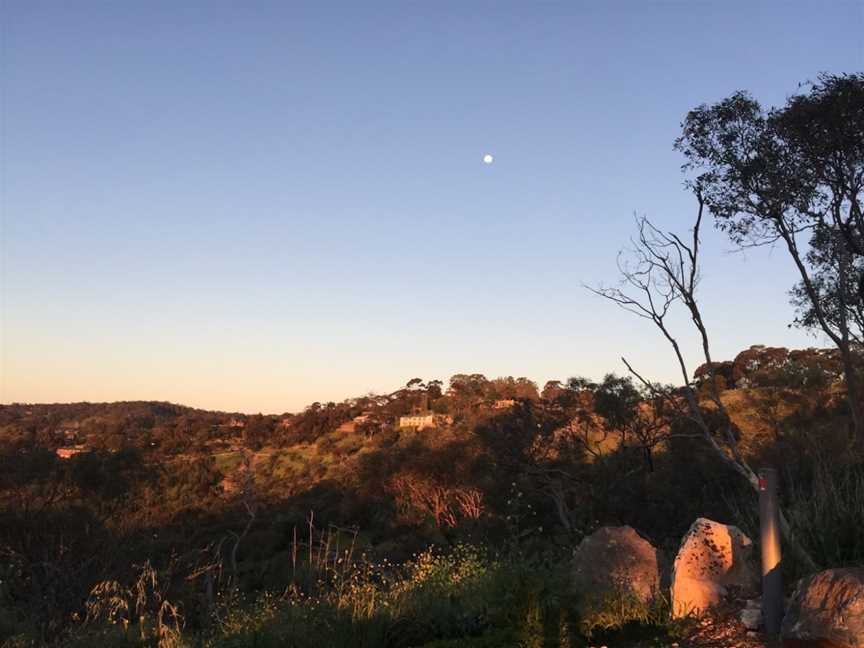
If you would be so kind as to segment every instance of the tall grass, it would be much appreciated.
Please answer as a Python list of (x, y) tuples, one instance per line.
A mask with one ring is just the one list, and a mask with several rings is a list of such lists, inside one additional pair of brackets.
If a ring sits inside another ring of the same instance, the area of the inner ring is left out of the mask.
[[(209, 634), (205, 645), (214, 647), (287, 646), (302, 648), (317, 646), (394, 647), (424, 646), (437, 641), (485, 642), (485, 635), (494, 636), (498, 647), (528, 645), (527, 640), (543, 641), (548, 619), (563, 617), (545, 581), (551, 578), (549, 573), (540, 573), (493, 559), (477, 548), (460, 544), (445, 555), (430, 548), (402, 565), (358, 561), (347, 570), (324, 572), (309, 593), (291, 587), (280, 598), (265, 594), (249, 601), (237, 596), (225, 601), (218, 626)], [(561, 635), (559, 622), (553, 631)], [(571, 645), (540, 643), (536, 645)]]
[(819, 565), (825, 567), (836, 567), (852, 565), (864, 565), (864, 465), (844, 463), (840, 465), (823, 457), (816, 457), (812, 477), (807, 483), (792, 483), (787, 513), (788, 518), (797, 536)]
[(147, 562), (139, 568), (137, 579), (129, 588), (114, 580), (102, 581), (94, 586), (85, 605), (86, 613), (80, 628), (63, 643), (72, 646), (152, 646), (159, 648), (182, 648), (186, 645), (182, 638), (183, 620), (178, 607), (165, 596), (165, 589), (156, 570)]
[(619, 646), (621, 629), (668, 638), (675, 629), (669, 623), (668, 604), (645, 605), (614, 599), (577, 619), (575, 599), (570, 589), (569, 555), (559, 550), (545, 555), (527, 554), (514, 546), (505, 555), (493, 554), (481, 547), (459, 544), (442, 551), (432, 547), (399, 564), (372, 560), (356, 550), (356, 532), (332, 527), (317, 531), (310, 515), (305, 527), (294, 534), (292, 551), (287, 555), (289, 582), (283, 591), (243, 592), (232, 575), (223, 580), (209, 608), (208, 620), (195, 628), (183, 628), (182, 607), (171, 603), (156, 571), (145, 564), (137, 581), (127, 586), (111, 580), (94, 586), (84, 619), (66, 639), (66, 646), (151, 646), (161, 648), (451, 648), (574, 648), (588, 645), (590, 636)]
[(502, 560), (477, 547), (459, 544), (445, 552), (431, 548), (398, 565), (368, 560), (362, 555), (353, 560), (319, 560), (317, 551), (297, 569), (297, 579), (281, 592), (244, 593), (234, 587), (218, 592), (210, 623), (196, 630), (183, 630), (179, 611), (165, 598), (155, 572), (147, 565), (136, 583), (128, 586), (113, 581), (97, 584), (88, 602), (86, 619), (63, 641), (66, 646), (150, 646), (162, 648), (321, 648), (395, 648), (426, 647), (567, 648), (586, 645), (578, 633), (579, 623), (570, 612), (567, 561), (535, 559)]

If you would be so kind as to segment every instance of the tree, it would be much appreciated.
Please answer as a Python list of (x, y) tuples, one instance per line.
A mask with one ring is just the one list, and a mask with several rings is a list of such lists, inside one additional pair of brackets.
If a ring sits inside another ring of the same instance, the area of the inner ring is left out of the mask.
[(595, 412), (605, 420), (606, 427), (617, 431), (621, 436), (621, 446), (636, 446), (643, 456), (645, 468), (652, 473), (654, 469), (653, 451), (665, 440), (669, 430), (669, 423), (666, 414), (666, 408), (668, 389), (658, 386), (653, 386), (649, 389), (644, 386), (640, 389), (630, 377), (620, 377), (614, 374), (607, 374), (604, 379), (593, 391)]
[(451, 405), (451, 413), (458, 416), (463, 416), (471, 412), (474, 407), (485, 400), (490, 391), (491, 385), (490, 381), (482, 374), (455, 374), (450, 379), (447, 392)]
[(246, 447), (252, 450), (259, 450), (265, 445), (272, 441), (275, 421), (271, 418), (260, 413), (249, 417), (243, 430), (243, 440)]
[(443, 385), (442, 380), (435, 380), (427, 381), (426, 388), (428, 397), (431, 404), (436, 400), (442, 397), (443, 391), (442, 389)]
[(560, 380), (548, 380), (545, 384), (541, 393), (541, 398), (546, 401), (553, 402), (564, 393), (564, 388)]
[(675, 147), (686, 156), (685, 170), (693, 174), (688, 182), (699, 192), (719, 227), (742, 247), (779, 243), (786, 247), (801, 279), (793, 291), (793, 302), (799, 307), (798, 324), (824, 332), (836, 346), (842, 357), (852, 424), (858, 438), (864, 438), (864, 424), (854, 352), (862, 337), (860, 314), (864, 292), (864, 218), (861, 201), (864, 190), (864, 75), (821, 75), (807, 93), (791, 96), (783, 107), (766, 111), (748, 94), (741, 91), (715, 104), (699, 106), (688, 114)]
[(849, 252), (845, 238), (834, 228), (819, 225), (814, 228), (806, 258), (812, 270), (811, 289), (815, 292), (820, 309), (814, 307), (806, 284), (801, 280), (794, 286), (790, 294), (792, 303), (796, 308), (795, 325), (806, 329), (819, 330), (819, 319), (820, 313), (833, 329), (840, 331), (847, 326), (850, 339), (857, 345), (861, 346), (864, 327), (864, 301), (861, 297), (861, 279), (864, 275), (864, 257), (858, 258)]
[[(657, 401), (663, 403), (672, 424), (676, 419), (686, 419), (696, 430), (696, 435), (704, 440), (714, 457), (743, 478), (758, 497), (759, 479), (739, 449), (737, 431), (721, 398), (711, 353), (708, 332), (696, 297), (699, 280), (700, 229), (702, 224), (705, 204), (703, 196), (697, 191), (698, 210), (693, 228), (686, 240), (674, 233), (660, 230), (644, 217), (637, 219), (637, 234), (628, 253), (620, 253), (618, 265), (621, 275), (619, 287), (588, 288), (593, 292), (635, 315), (652, 322), (671, 346), (683, 381), (680, 393), (685, 404), (682, 411), (680, 396), (645, 379), (622, 357), (628, 369)], [(687, 363), (677, 338), (669, 327), (668, 316), (675, 303), (684, 306), (699, 336), (708, 380), (707, 396), (714, 412), (704, 409), (690, 376)], [(813, 565), (812, 561), (797, 541), (782, 511), (780, 517), (782, 531), (788, 542), (805, 563)]]
[(566, 382), (566, 386), (557, 381), (557, 390), (554, 398), (547, 402), (545, 408), (548, 413), (561, 418), (563, 422), (560, 428), (554, 432), (554, 453), (559, 454), (563, 453), (578, 461), (589, 457), (593, 460), (599, 458), (604, 454), (605, 446), (610, 434), (611, 428), (596, 410), (595, 392), (600, 386), (585, 377), (571, 377)]
[(489, 391), (485, 396), (500, 400), (515, 399), (521, 399), (536, 400), (539, 398), (537, 386), (534, 382), (525, 377), (514, 378), (510, 376), (492, 379)]

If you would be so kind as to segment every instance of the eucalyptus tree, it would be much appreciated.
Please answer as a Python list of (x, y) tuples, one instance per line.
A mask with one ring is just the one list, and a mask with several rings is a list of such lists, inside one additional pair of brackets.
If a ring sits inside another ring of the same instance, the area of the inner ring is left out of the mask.
[(786, 249), (798, 273), (798, 282), (792, 290), (792, 300), (798, 310), (796, 324), (825, 334), (842, 355), (851, 419), (858, 439), (864, 438), (864, 417), (856, 358), (864, 337), (862, 306), (864, 297), (864, 74), (822, 75), (803, 92), (789, 97), (784, 105), (766, 110), (746, 92), (738, 92), (712, 105), (701, 105), (688, 113), (675, 147), (685, 155), (689, 184), (698, 191), (716, 223), (740, 247), (779, 245)]

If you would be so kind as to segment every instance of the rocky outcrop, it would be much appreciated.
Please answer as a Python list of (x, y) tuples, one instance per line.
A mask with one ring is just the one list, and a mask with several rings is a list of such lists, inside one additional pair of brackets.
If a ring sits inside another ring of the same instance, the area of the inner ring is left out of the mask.
[(603, 527), (583, 539), (575, 552), (572, 582), (579, 599), (581, 608), (601, 606), (610, 601), (626, 597), (645, 603), (650, 602), (659, 590), (659, 574), (656, 549), (629, 526)]
[(746, 600), (746, 607), (739, 612), (738, 617), (742, 625), (749, 631), (756, 631), (762, 626), (762, 615), (761, 604), (758, 599)]
[(739, 528), (699, 517), (693, 524), (683, 539), (674, 562), (671, 583), (672, 612), (674, 616), (684, 616), (692, 612), (703, 611), (718, 604), (729, 594), (743, 595), (754, 592), (757, 582), (756, 574), (752, 564), (753, 543)]
[(781, 630), (784, 646), (791, 648), (827, 647), (834, 648), (864, 648), (864, 568), (849, 569), (832, 569), (820, 572), (799, 581), (783, 621)]

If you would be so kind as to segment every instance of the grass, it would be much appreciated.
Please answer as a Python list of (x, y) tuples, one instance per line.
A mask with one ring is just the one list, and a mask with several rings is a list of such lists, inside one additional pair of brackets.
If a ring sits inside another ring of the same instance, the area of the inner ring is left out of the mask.
[(814, 473), (808, 488), (794, 483), (793, 496), (787, 514), (793, 527), (804, 546), (826, 566), (835, 567), (864, 565), (864, 537), (861, 532), (864, 527), (864, 465), (853, 465), (837, 466), (823, 458), (816, 461)]
[(584, 611), (580, 623), (580, 632), (594, 643), (617, 645), (630, 641), (648, 642), (640, 645), (667, 645), (684, 637), (691, 628), (695, 620), (694, 616), (673, 619), (671, 613), (671, 601), (667, 594), (659, 593), (647, 604), (631, 596), (623, 596), (609, 597), (588, 611)]
[(229, 475), (239, 468), (243, 461), (242, 452), (236, 450), (234, 451), (230, 451), (215, 453), (213, 454), (215, 467), (218, 471), (225, 475)]
[(118, 583), (98, 584), (87, 607), (93, 612), (69, 637), (66, 645), (141, 646), (213, 648), (458, 648), (575, 648), (600, 644), (627, 646), (636, 638), (643, 645), (665, 645), (680, 636), (682, 624), (669, 622), (669, 605), (662, 599), (648, 606), (627, 600), (610, 599), (581, 618), (576, 617), (565, 556), (528, 557), (517, 555), (496, 557), (479, 547), (459, 544), (446, 553), (429, 548), (401, 565), (354, 558), (349, 547), (329, 556), (315, 555), (299, 569), (283, 592), (242, 593), (235, 590), (221, 591), (206, 627), (184, 632), (176, 617), (163, 612), (172, 603), (162, 596), (155, 574), (147, 572), (149, 599), (142, 604), (134, 595), (141, 586), (124, 587)]

